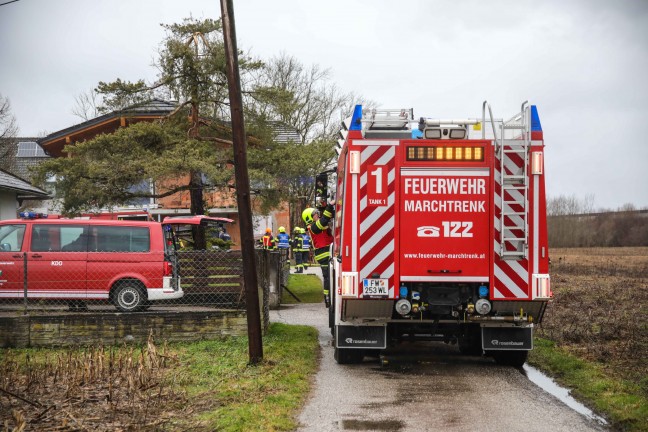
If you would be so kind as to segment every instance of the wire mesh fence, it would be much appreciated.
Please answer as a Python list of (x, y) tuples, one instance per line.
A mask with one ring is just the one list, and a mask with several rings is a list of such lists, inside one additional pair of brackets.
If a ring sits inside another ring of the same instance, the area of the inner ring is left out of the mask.
[[(243, 266), (241, 251), (231, 250), (165, 252), (161, 251), (104, 251), (98, 252), (48, 251), (16, 254), (2, 257), (0, 269), (0, 311), (92, 311), (121, 312), (185, 310), (200, 310), (208, 308), (244, 310), (246, 306)], [(257, 249), (256, 256), (258, 287), (262, 292), (264, 309), (276, 307), (281, 297), (282, 287), (286, 284), (290, 266), (287, 251), (281, 250), (270, 251)]]

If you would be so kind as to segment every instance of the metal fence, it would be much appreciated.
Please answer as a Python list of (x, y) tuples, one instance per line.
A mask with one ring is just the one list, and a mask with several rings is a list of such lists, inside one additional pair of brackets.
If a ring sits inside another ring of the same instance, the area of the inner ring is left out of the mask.
[[(171, 255), (151, 253), (68, 252), (49, 257), (40, 257), (29, 254), (16, 255), (13, 261), (4, 261), (0, 267), (0, 311), (107, 311), (147, 311), (153, 314), (157, 311), (183, 310), (226, 309), (244, 310), (246, 306), (241, 250), (219, 251), (181, 251)], [(290, 265), (287, 250), (268, 251), (256, 249), (256, 260), (259, 289), (266, 318), (268, 309), (279, 306), (283, 288), (287, 282)]]

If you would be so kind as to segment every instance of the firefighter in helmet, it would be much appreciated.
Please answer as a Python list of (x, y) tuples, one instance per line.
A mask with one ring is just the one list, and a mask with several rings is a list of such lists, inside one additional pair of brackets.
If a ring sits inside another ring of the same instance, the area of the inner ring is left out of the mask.
[(277, 247), (282, 250), (288, 251), (290, 247), (290, 237), (286, 232), (285, 227), (281, 226), (278, 228), (277, 243)]
[(300, 228), (300, 234), (302, 237), (302, 259), (303, 269), (307, 269), (310, 262), (311, 240), (310, 236), (304, 228)]
[(275, 248), (275, 239), (273, 235), (272, 236), (272, 232), (271, 228), (266, 228), (266, 232), (262, 239), (263, 249), (268, 250), (274, 250)]
[(295, 258), (295, 262), (296, 264), (295, 269), (295, 273), (303, 273), (302, 257), (303, 243), (303, 239), (301, 233), (302, 229), (298, 227), (295, 227), (292, 242), (293, 254)]
[(333, 205), (329, 204), (323, 210), (320, 216), (320, 210), (313, 208), (307, 208), (302, 213), (302, 217), (307, 226), (307, 231), (311, 238), (314, 250), (314, 259), (319, 264), (322, 271), (323, 279), (323, 291), (326, 308), (330, 307), (330, 285), (329, 264), (331, 255), (330, 252), (330, 246), (333, 242), (333, 238), (330, 227), (328, 225), (333, 216), (334, 210)]

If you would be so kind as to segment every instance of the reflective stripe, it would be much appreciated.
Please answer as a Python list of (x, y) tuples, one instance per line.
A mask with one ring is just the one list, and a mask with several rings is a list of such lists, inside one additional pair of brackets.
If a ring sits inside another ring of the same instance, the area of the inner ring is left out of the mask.
[(330, 252), (328, 251), (318, 254), (315, 254), (314, 257), (316, 261), (319, 261), (320, 259), (330, 257)]

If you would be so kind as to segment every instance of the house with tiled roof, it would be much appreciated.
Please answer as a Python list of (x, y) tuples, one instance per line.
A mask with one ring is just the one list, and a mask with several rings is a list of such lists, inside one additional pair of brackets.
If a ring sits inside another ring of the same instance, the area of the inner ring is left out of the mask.
[[(70, 127), (58, 131), (38, 140), (38, 144), (43, 148), (45, 154), (54, 157), (65, 157), (64, 146), (92, 139), (102, 133), (112, 133), (121, 127), (125, 127), (141, 121), (155, 121), (172, 113), (177, 107), (176, 103), (159, 100), (153, 100), (147, 103), (112, 112)], [(190, 215), (190, 196), (188, 191), (182, 191), (161, 199), (147, 199), (147, 202), (136, 202), (131, 205), (110, 210), (119, 212), (144, 210), (156, 220), (161, 221), (166, 216)], [(228, 229), (234, 243), (240, 244), (240, 231), (238, 223), (238, 212), (235, 193), (233, 189), (217, 189), (211, 190), (205, 189), (205, 205), (208, 215), (226, 217), (235, 221)], [(269, 215), (259, 215), (254, 217), (259, 236), (263, 234), (265, 227), (270, 226), (275, 229), (280, 225), (288, 226), (288, 220), (287, 211), (279, 211)], [(279, 132), (279, 142), (298, 139), (298, 135), (288, 130), (283, 130)], [(164, 188), (165, 184), (154, 184), (151, 188)], [(177, 182), (184, 182), (182, 178)]]
[(117, 128), (126, 126), (143, 121), (152, 121), (157, 120), (172, 113), (176, 108), (176, 103), (155, 99), (149, 102), (120, 110), (114, 111), (53, 133), (45, 137), (38, 140), (38, 142), (45, 151), (50, 155), (54, 157), (60, 157), (65, 155), (63, 148), (66, 145), (89, 140), (102, 133), (113, 133)]
[(22, 178), (27, 179), (31, 179), (31, 168), (36, 166), (50, 157), (37, 142), (39, 138), (16, 138), (16, 150), (12, 172), (14, 174)]
[(29, 200), (44, 200), (50, 197), (46, 191), (34, 186), (26, 180), (0, 168), (0, 220), (13, 219), (17, 217), (18, 210), (24, 201)]

